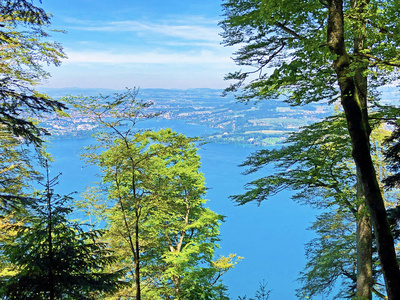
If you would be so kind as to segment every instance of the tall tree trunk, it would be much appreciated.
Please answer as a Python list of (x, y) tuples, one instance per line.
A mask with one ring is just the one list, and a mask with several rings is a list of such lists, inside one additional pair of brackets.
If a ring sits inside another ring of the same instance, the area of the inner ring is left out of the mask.
[(360, 173), (361, 183), (362, 181), (367, 206), (371, 217), (371, 221), (374, 231), (377, 243), (378, 252), (384, 277), (388, 298), (390, 300), (396, 300), (400, 299), (400, 271), (396, 256), (394, 245), (394, 241), (387, 218), (383, 197), (380, 190), (370, 152), (369, 137), (369, 125), (359, 99), (360, 94), (357, 88), (354, 76), (348, 76), (350, 73), (350, 58), (345, 48), (344, 29), (343, 0), (328, 0), (328, 8), (329, 12), (327, 34), (327, 39), (328, 45), (332, 54), (336, 55), (333, 66), (337, 76), (341, 92), (341, 102), (346, 115), (347, 124), (352, 143), (354, 161)]
[[(368, 213), (365, 201), (364, 192), (361, 177), (360, 169), (357, 167), (357, 225), (356, 240), (357, 248), (357, 285), (356, 296), (360, 299), (372, 300), (372, 290), (374, 281), (372, 271), (372, 231), (370, 217)], [(367, 68), (361, 61), (357, 61), (358, 66), (355, 70), (354, 80), (356, 87), (363, 118), (365, 120), (368, 139), (371, 133), (368, 118), (368, 107), (367, 103), (368, 85), (367, 77), (364, 75)], [(360, 52), (365, 49), (366, 33), (366, 20), (360, 20), (354, 23), (353, 28), (355, 33), (354, 38), (353, 52), (356, 60)], [(351, 0), (351, 7), (360, 15), (365, 12), (369, 0)]]
[(356, 294), (359, 299), (366, 299), (371, 300), (372, 298), (373, 277), (372, 274), (372, 231), (369, 214), (368, 214), (365, 201), (358, 206), (357, 231), (357, 292)]
[[(356, 238), (357, 248), (357, 288), (356, 295), (358, 299), (372, 300), (373, 275), (372, 272), (372, 231), (370, 219), (364, 199), (361, 180), (357, 180), (357, 199), (358, 203), (357, 208), (357, 234)], [(359, 170), (357, 173), (359, 177)]]

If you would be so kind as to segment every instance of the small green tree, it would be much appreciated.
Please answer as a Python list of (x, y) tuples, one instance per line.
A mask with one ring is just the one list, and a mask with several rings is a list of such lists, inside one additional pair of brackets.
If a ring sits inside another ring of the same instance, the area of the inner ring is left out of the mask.
[[(203, 173), (199, 173), (200, 161), (191, 139), (166, 129), (156, 132), (148, 131), (135, 134), (129, 144), (129, 150), (125, 148), (124, 141), (114, 139), (114, 146), (98, 155), (95, 161), (103, 172), (103, 180), (109, 204), (114, 203), (107, 213), (108, 232), (106, 236), (120, 258), (117, 264), (130, 269), (131, 280), (136, 282), (136, 275), (140, 274), (141, 296), (146, 298), (177, 299), (219, 299), (224, 288), (220, 281), (220, 277), (235, 264), (235, 255), (214, 260), (214, 255), (219, 237), (219, 226), (223, 218), (205, 207), (206, 200), (202, 198), (205, 192)], [(136, 261), (135, 256), (139, 254), (140, 273), (135, 272)], [(116, 296), (134, 293), (127, 289)]]
[[(131, 142), (135, 133), (135, 126), (138, 122), (158, 115), (147, 111), (152, 105), (152, 103), (136, 100), (138, 90), (134, 89), (127, 89), (125, 93), (115, 93), (111, 95), (95, 97), (69, 97), (64, 100), (70, 104), (82, 114), (88, 117), (96, 124), (100, 126), (101, 131), (96, 135), (97, 145), (85, 148), (88, 150), (84, 156), (88, 163), (97, 164), (101, 166), (99, 158), (107, 161), (108, 154), (108, 165), (104, 167), (108, 177), (105, 181), (115, 182), (115, 187), (112, 191), (120, 209), (122, 225), (125, 231), (124, 238), (129, 242), (129, 250), (134, 263), (133, 270), (131, 268), (131, 273), (135, 281), (135, 295), (137, 300), (141, 300), (141, 286), (140, 275), (141, 261), (139, 245), (139, 227), (142, 214), (142, 195), (136, 184), (142, 180), (140, 174), (141, 164), (146, 162), (147, 158), (146, 155), (141, 156), (137, 149), (132, 148)], [(123, 190), (120, 189), (121, 178), (126, 178), (123, 182), (125, 186)], [(118, 152), (107, 151), (111, 149), (118, 149)], [(129, 197), (123, 198), (127, 192)], [(101, 149), (104, 153), (101, 157)], [(131, 211), (127, 210), (129, 205)], [(122, 174), (120, 167), (122, 167)]]
[(205, 193), (204, 175), (199, 172), (200, 166), (200, 159), (192, 140), (173, 132), (168, 129), (149, 134), (153, 139), (152, 146), (155, 154), (150, 161), (150, 167), (147, 171), (150, 180), (145, 184), (145, 188), (148, 192), (153, 207), (149, 218), (144, 227), (145, 235), (155, 242), (152, 246), (152, 251), (158, 248), (159, 258), (156, 264), (160, 271), (159, 284), (152, 288), (154, 295), (165, 297), (169, 296), (175, 299), (196, 299), (200, 298), (213, 299), (219, 299), (224, 288), (219, 279), (229, 269), (235, 264), (235, 255), (224, 257), (214, 261), (214, 254), (219, 238), (219, 227), (224, 218), (204, 206), (207, 201), (203, 198)]
[(102, 233), (98, 230), (83, 230), (83, 226), (66, 218), (73, 210), (65, 206), (70, 197), (63, 197), (53, 193), (53, 188), (57, 182), (58, 176), (50, 180), (47, 169), (47, 180), (45, 184), (45, 191), (39, 194), (26, 213), (23, 222), (8, 239), (3, 239), (0, 248), (2, 256), (9, 264), (10, 272), (0, 277), (1, 284), (0, 293), (2, 299), (97, 299), (101, 293), (114, 291), (123, 283), (118, 281), (124, 274), (122, 270), (114, 272), (107, 271), (106, 267), (112, 263), (115, 259), (105, 243), (100, 240)]
[[(203, 174), (199, 173), (200, 163), (194, 143), (197, 139), (191, 139), (167, 129), (156, 132), (150, 131), (136, 132), (134, 127), (137, 122), (158, 114), (145, 112), (152, 105), (135, 100), (137, 91), (129, 90), (124, 94), (116, 94), (98, 98), (68, 99), (72, 104), (96, 123), (103, 126), (103, 130), (96, 136), (98, 144), (93, 147), (88, 147), (85, 156), (88, 162), (99, 166), (103, 174), (102, 181), (104, 186), (96, 190), (103, 191), (108, 200), (106, 207), (108, 230), (107, 236), (113, 249), (119, 257), (118, 265), (129, 269), (126, 279), (132, 283), (131, 287), (121, 291), (110, 298), (134, 296), (139, 299), (148, 297), (158, 299), (223, 299), (224, 287), (220, 281), (220, 277), (235, 264), (235, 255), (213, 260), (219, 233), (219, 225), (223, 218), (205, 207), (204, 195), (205, 191)], [(95, 203), (101, 196), (91, 193), (87, 193), (91, 198), (88, 203)]]
[[(249, 300), (266, 300), (270, 299), (270, 295), (272, 291), (267, 289), (267, 287), (268, 283), (263, 280), (259, 285), (259, 289), (256, 291), (255, 298), (249, 298)], [(239, 295), (238, 300), (246, 300), (247, 298), (247, 296), (240, 297)]]

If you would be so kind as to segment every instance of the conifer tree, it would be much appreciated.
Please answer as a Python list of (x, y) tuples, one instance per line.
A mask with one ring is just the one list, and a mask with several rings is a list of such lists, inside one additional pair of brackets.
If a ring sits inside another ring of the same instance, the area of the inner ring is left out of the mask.
[(54, 187), (57, 183), (58, 176), (50, 180), (48, 170), (44, 191), (39, 193), (26, 212), (22, 223), (14, 229), (15, 234), (2, 239), (0, 246), (2, 260), (6, 262), (9, 272), (0, 276), (0, 296), (4, 299), (98, 299), (101, 294), (117, 290), (123, 283), (118, 280), (124, 275), (123, 270), (115, 271), (108, 271), (106, 267), (116, 260), (106, 243), (101, 241), (102, 232), (98, 230), (84, 230), (81, 224), (68, 220), (68, 216), (73, 210), (67, 206), (66, 202), (71, 201), (71, 197), (54, 194)]

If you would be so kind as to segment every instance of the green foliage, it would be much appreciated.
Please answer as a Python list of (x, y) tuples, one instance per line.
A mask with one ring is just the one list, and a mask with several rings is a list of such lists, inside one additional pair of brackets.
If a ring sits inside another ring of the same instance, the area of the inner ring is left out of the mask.
[(332, 299), (339, 299), (352, 297), (355, 295), (357, 271), (356, 260), (356, 228), (354, 216), (344, 212), (339, 209), (337, 209), (332, 212), (324, 213), (320, 215), (310, 228), (316, 232), (319, 236), (306, 244), (306, 254), (308, 261), (304, 270), (300, 275), (298, 281), (302, 284), (302, 288), (298, 290), (298, 297), (312, 297), (321, 294), (330, 294), (335, 288), (340, 281), (342, 287), (339, 291)]
[(251, 201), (260, 202), (287, 188), (297, 191), (292, 198), (312, 205), (318, 208), (327, 208), (334, 204), (341, 204), (349, 211), (354, 211), (354, 192), (351, 192), (356, 181), (355, 170), (351, 160), (351, 147), (342, 116), (338, 115), (302, 128), (298, 132), (291, 134), (285, 142), (285, 146), (280, 149), (266, 150), (260, 150), (249, 156), (242, 166), (248, 167), (247, 173), (253, 173), (268, 165), (274, 165), (275, 174), (260, 178), (246, 185), (247, 192), (241, 195), (231, 197), (241, 205)]
[[(120, 229), (126, 219), (125, 230), (132, 229), (129, 235), (134, 236), (135, 223), (139, 215), (139, 238), (142, 280), (144, 284), (143, 293), (149, 297), (164, 297), (171, 296), (175, 299), (211, 299), (216, 299), (223, 287), (218, 281), (219, 277), (233, 265), (233, 257), (222, 267), (213, 261), (214, 252), (217, 245), (221, 216), (204, 207), (206, 201), (202, 197), (205, 191), (203, 174), (199, 173), (200, 161), (191, 139), (167, 129), (156, 132), (149, 131), (135, 134), (127, 150), (123, 141), (115, 140), (114, 146), (98, 156), (98, 164), (104, 173), (103, 180), (107, 187), (109, 201), (116, 204), (109, 210), (108, 217), (109, 230), (107, 235), (113, 247), (127, 266), (132, 264), (132, 256), (128, 254), (130, 245), (124, 237), (129, 233)], [(129, 168), (130, 159), (134, 162), (135, 169)], [(135, 191), (131, 190), (134, 185)], [(120, 210), (123, 205), (124, 211)]]
[[(328, 294), (335, 288), (337, 283), (342, 282), (342, 287), (335, 297), (349, 297), (355, 294), (357, 252), (356, 251), (356, 220), (358, 216), (357, 208), (359, 204), (355, 187), (357, 183), (356, 171), (351, 158), (351, 147), (346, 128), (344, 117), (340, 114), (302, 128), (299, 132), (292, 133), (285, 142), (282, 148), (270, 150), (260, 150), (248, 157), (243, 166), (248, 168), (246, 173), (258, 172), (268, 166), (273, 166), (273, 173), (249, 183), (246, 187), (248, 191), (241, 195), (231, 197), (241, 205), (255, 200), (258, 204), (285, 189), (291, 189), (295, 191), (292, 197), (295, 201), (329, 211), (320, 215), (310, 228), (316, 232), (318, 237), (306, 244), (306, 251), (308, 261), (304, 271), (300, 275), (299, 280), (302, 284), (302, 288), (298, 290), (298, 297), (310, 297), (320, 294)], [(381, 157), (380, 151), (382, 140), (382, 131), (372, 134), (376, 144), (374, 153), (377, 158)], [(375, 256), (374, 273), (374, 281), (379, 283), (380, 268)]]
[[(15, 236), (22, 225), (21, 218), (24, 212), (25, 207), (34, 200), (28, 192), (30, 187), (30, 183), (40, 178), (39, 173), (33, 170), (31, 153), (25, 146), (20, 139), (17, 138), (5, 128), (1, 127), (0, 134), (0, 174), (1, 178), (0, 183), (0, 243), (3, 244), (11, 237)], [(9, 263), (5, 260), (0, 259), (0, 274), (7, 274), (11, 271), (9, 267)]]
[(21, 0), (6, 0), (0, 2), (0, 20), (2, 25), (0, 29), (0, 54), (1, 58), (0, 69), (0, 124), (11, 130), (16, 135), (40, 145), (42, 133), (47, 133), (44, 129), (37, 126), (31, 118), (38, 116), (42, 113), (54, 112), (65, 108), (63, 104), (35, 91), (33, 86), (50, 76), (43, 68), (43, 64), (50, 64), (59, 65), (64, 56), (60, 44), (48, 41), (49, 33), (50, 17), (43, 9), (34, 5), (31, 1)]
[(234, 266), (239, 258), (233, 255), (214, 260), (214, 255), (219, 239), (219, 225), (223, 221), (223, 217), (206, 208), (204, 177), (199, 171), (200, 159), (194, 144), (197, 140), (165, 129), (157, 131), (135, 131), (135, 125), (139, 121), (156, 116), (157, 112), (148, 112), (152, 104), (136, 100), (137, 90), (128, 90), (123, 94), (116, 94), (109, 96), (100, 96), (100, 102), (96, 97), (83, 98), (68, 98), (68, 102), (103, 128), (96, 136), (98, 144), (92, 147), (88, 147), (84, 157), (88, 162), (98, 166), (102, 172), (102, 185), (88, 193), (89, 210), (96, 205), (104, 210), (104, 216), (99, 216), (107, 223), (107, 232), (105, 236), (118, 257), (115, 268), (125, 268), (129, 271), (124, 279), (132, 285), (112, 295), (106, 299), (117, 299), (130, 297), (156, 299), (224, 299), (225, 288), (220, 280), (221, 275)]
[(46, 190), (38, 194), (35, 202), (31, 204), (29, 209), (20, 223), (18, 227), (13, 226), (13, 234), (1, 240), (0, 248), (3, 261), (8, 262), (8, 271), (1, 273), (0, 282), (1, 280), (0, 295), (5, 299), (98, 299), (100, 293), (115, 291), (122, 283), (117, 280), (123, 276), (123, 271), (107, 271), (107, 266), (114, 262), (115, 258), (105, 242), (101, 241), (102, 232), (98, 230), (84, 230), (82, 225), (68, 220), (67, 216), (72, 212), (71, 208), (66, 207), (66, 202), (71, 200), (70, 197), (53, 194), (53, 187), (57, 182), (57, 177), (45, 183)]
[[(282, 94), (290, 104), (303, 104), (322, 100), (333, 101), (337, 98), (339, 93), (336, 76), (332, 67), (332, 60), (336, 59), (329, 51), (326, 38), (328, 11), (326, 2), (317, 0), (296, 2), (290, 1), (244, 0), (240, 1), (228, 0), (224, 3), (224, 19), (220, 24), (223, 30), (224, 44), (230, 46), (237, 45), (241, 47), (235, 54), (234, 60), (239, 65), (244, 66), (244, 70), (227, 74), (226, 79), (236, 81), (225, 92), (239, 92), (238, 99), (244, 101), (263, 99), (275, 99)], [(349, 1), (344, 1), (345, 26), (347, 30), (345, 44), (351, 58), (349, 76), (355, 76), (351, 72), (360, 67), (368, 67), (363, 74), (374, 80), (370, 87), (372, 93), (374, 86), (388, 83), (396, 79), (398, 75), (392, 71), (400, 64), (396, 48), (399, 44), (399, 31), (398, 5), (397, 1), (368, 1), (367, 9), (362, 13), (351, 8)], [(353, 47), (354, 39), (359, 33), (359, 25), (365, 18), (367, 22), (365, 35), (367, 39), (364, 50), (355, 53)]]
[(0, 131), (0, 194), (0, 214), (3, 218), (8, 214), (20, 209), (22, 205), (30, 202), (31, 200), (29, 196), (26, 192), (30, 185), (30, 182), (37, 180), (39, 176), (38, 172), (34, 171), (32, 164), (32, 152), (28, 150), (20, 139), (16, 137), (5, 128), (1, 126)]
[(349, 142), (344, 119), (341, 114), (304, 127), (299, 131), (290, 135), (282, 148), (270, 150), (260, 150), (248, 157), (243, 166), (248, 167), (247, 173), (252, 173), (270, 165), (274, 166), (274, 173), (249, 183), (246, 187), (248, 191), (241, 195), (231, 197), (241, 205), (251, 201), (261, 202), (285, 189), (291, 189), (295, 191), (292, 198), (298, 202), (322, 209), (328, 209), (329, 213), (323, 214), (316, 220), (311, 228), (317, 232), (319, 236), (306, 245), (308, 262), (305, 269), (301, 274), (299, 280), (302, 284), (302, 289), (298, 290), (299, 296), (311, 297), (317, 294), (329, 294), (337, 282), (342, 281), (348, 284), (340, 290), (339, 295), (353, 295), (356, 278), (354, 272), (356, 257), (354, 247), (356, 243), (355, 232), (355, 223), (357, 208), (357, 196), (354, 187), (357, 181), (354, 165), (351, 160), (351, 146)]
[(238, 65), (249, 66), (242, 71), (228, 74), (226, 79), (237, 80), (226, 91), (238, 91), (243, 86), (243, 91), (238, 98), (243, 101), (254, 99), (276, 98), (281, 95), (292, 94), (285, 100), (294, 104), (306, 103), (323, 100), (330, 100), (338, 93), (334, 84), (334, 73), (330, 66), (331, 57), (328, 49), (322, 46), (327, 42), (323, 31), (326, 15), (326, 9), (317, 1), (298, 2), (282, 1), (271, 1), (265, 2), (258, 0), (252, 1), (227, 1), (224, 5), (225, 19), (221, 23), (225, 45), (241, 45), (240, 49), (236, 52), (234, 60)]

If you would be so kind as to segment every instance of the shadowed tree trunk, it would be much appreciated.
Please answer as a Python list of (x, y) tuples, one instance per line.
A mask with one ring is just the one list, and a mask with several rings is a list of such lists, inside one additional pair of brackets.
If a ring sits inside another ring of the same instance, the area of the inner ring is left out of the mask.
[(386, 285), (388, 300), (396, 300), (400, 299), (400, 272), (394, 247), (394, 241), (387, 218), (383, 197), (376, 176), (376, 174), (370, 153), (368, 115), (360, 100), (362, 99), (362, 93), (358, 90), (356, 76), (349, 76), (350, 72), (350, 58), (346, 50), (344, 39), (344, 27), (343, 0), (329, 0), (328, 5), (329, 15), (328, 19), (327, 38), (328, 45), (330, 50), (336, 57), (333, 63), (333, 67), (336, 73), (341, 93), (341, 102), (345, 112), (353, 149), (353, 157), (359, 172), (364, 192), (366, 202), (370, 215), (377, 243), (378, 252)]
[[(366, 206), (363, 187), (361, 177), (360, 169), (357, 167), (357, 230), (356, 234), (357, 242), (357, 283), (356, 296), (361, 299), (372, 300), (373, 275), (372, 274), (372, 231), (370, 219)], [(359, 102), (363, 117), (366, 122), (366, 127), (368, 138), (372, 132), (368, 122), (368, 109), (367, 102), (368, 86), (367, 77), (363, 75), (367, 68), (362, 62), (357, 62), (358, 66), (355, 70), (354, 80), (358, 94)], [(357, 59), (360, 52), (365, 49), (366, 33), (366, 21), (362, 20), (353, 26), (354, 32), (359, 33), (354, 36), (354, 44), (353, 49), (354, 57)], [(351, 0), (351, 7), (356, 10), (360, 14), (362, 14), (370, 0)]]

